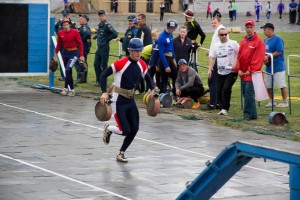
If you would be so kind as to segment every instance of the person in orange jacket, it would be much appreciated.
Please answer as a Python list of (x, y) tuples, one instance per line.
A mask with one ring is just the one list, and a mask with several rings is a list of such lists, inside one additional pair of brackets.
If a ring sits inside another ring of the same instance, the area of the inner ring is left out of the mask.
[(234, 70), (237, 72), (241, 79), (241, 87), (244, 100), (243, 114), (244, 120), (250, 120), (257, 119), (257, 114), (255, 100), (255, 94), (251, 74), (255, 72), (260, 71), (263, 65), (265, 54), (265, 46), (263, 40), (259, 37), (255, 31), (255, 22), (252, 20), (247, 20), (245, 23), (246, 36), (244, 36), (241, 42), (237, 60), (237, 64)]

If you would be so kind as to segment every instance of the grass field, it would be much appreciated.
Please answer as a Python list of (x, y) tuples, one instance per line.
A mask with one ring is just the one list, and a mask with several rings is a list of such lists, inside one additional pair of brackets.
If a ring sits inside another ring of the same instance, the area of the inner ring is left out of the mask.
[[(217, 111), (207, 111), (213, 113), (213, 117), (209, 119), (218, 125), (245, 130), (251, 130), (263, 134), (274, 135), (280, 137), (288, 138), (294, 140), (300, 140), (300, 100), (292, 100), (292, 113), (290, 116), (288, 108), (275, 108), (274, 111), (281, 112), (285, 112), (289, 123), (284, 126), (276, 126), (268, 124), (268, 120), (271, 109), (263, 108), (267, 101), (258, 103), (258, 120), (246, 122), (242, 120), (241, 100), (240, 79), (238, 79), (233, 88), (231, 103), (231, 108), (229, 113), (229, 117), (221, 117), (217, 115)], [(89, 72), (88, 73), (88, 83), (84, 84), (77, 84), (75, 88), (77, 95), (93, 97), (100, 95), (100, 88), (92, 85), (95, 83), (95, 76), (93, 64), (94, 56), (92, 53), (96, 51), (96, 41), (93, 41), (91, 52), (88, 57)], [(285, 58), (290, 54), (300, 55), (300, 50), (299, 33), (276, 33), (284, 39), (285, 45)], [(20, 77), (19, 79), (20, 84), (30, 86), (34, 85), (38, 83), (47, 84), (48, 82), (48, 77)], [(291, 85), (290, 89), (292, 97), (300, 98), (300, 78), (291, 78)], [(296, 75), (300, 76), (300, 58), (296, 58), (292, 57), (290, 60), (290, 74)], [(198, 56), (198, 63), (202, 66), (208, 66), (208, 57), (206, 57), (204, 51), (200, 50)], [(207, 82), (207, 69), (200, 67), (199, 69), (199, 73), (205, 85)], [(118, 44), (112, 40), (111, 45), (111, 54), (118, 55)], [(244, 35), (245, 34), (240, 33), (238, 34), (230, 34), (230, 38), (239, 42)], [(59, 70), (55, 74), (55, 87), (62, 87), (64, 82), (57, 81), (59, 74)], [(208, 48), (211, 40), (212, 34), (207, 34), (207, 38), (202, 46)], [(275, 98), (279, 97), (277, 101), (281, 100), (280, 89), (275, 89)], [(110, 57), (109, 64), (116, 60), (116, 57)], [(136, 96), (137, 101), (141, 101), (141, 95)], [(73, 77), (76, 77), (76, 73), (73, 69)], [(264, 35), (260, 34), (261, 38), (265, 38)], [(199, 109), (199, 114), (204, 112)], [(112, 76), (108, 81), (112, 82)]]

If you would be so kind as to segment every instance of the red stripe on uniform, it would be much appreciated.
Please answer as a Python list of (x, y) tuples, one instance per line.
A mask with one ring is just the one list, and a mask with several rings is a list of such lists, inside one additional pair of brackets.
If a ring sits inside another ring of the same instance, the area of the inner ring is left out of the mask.
[(123, 132), (122, 127), (119, 121), (117, 113), (115, 113), (114, 116), (116, 122), (119, 129), (119, 130)]

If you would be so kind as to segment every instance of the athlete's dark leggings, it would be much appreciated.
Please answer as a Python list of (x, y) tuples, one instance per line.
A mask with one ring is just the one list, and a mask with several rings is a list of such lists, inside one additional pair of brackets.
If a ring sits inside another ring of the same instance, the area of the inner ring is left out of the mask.
[(126, 102), (117, 102), (116, 105), (116, 111), (115, 118), (119, 127), (119, 128), (123, 133), (123, 135), (125, 135), (122, 146), (121, 145), (120, 151), (124, 151), (125, 152), (126, 150), (130, 145), (134, 139), (139, 129), (139, 113), (136, 105), (134, 99), (130, 100), (132, 101)]

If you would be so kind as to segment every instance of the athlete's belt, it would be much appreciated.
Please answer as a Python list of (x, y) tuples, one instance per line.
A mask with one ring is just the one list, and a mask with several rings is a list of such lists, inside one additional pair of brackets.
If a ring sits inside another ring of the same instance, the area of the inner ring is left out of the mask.
[(164, 53), (164, 55), (171, 57), (173, 56), (172, 52), (167, 52), (169, 53)]
[(132, 98), (134, 93), (134, 89), (129, 90), (125, 89), (115, 86), (114, 87), (113, 91), (118, 94), (126, 98)]
[(75, 48), (64, 48), (68, 51), (72, 51), (77, 50), (77, 47), (73, 47)]

